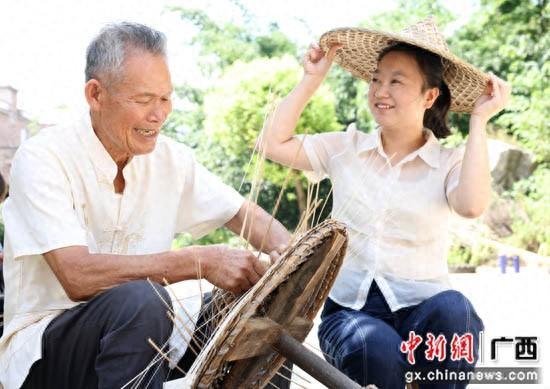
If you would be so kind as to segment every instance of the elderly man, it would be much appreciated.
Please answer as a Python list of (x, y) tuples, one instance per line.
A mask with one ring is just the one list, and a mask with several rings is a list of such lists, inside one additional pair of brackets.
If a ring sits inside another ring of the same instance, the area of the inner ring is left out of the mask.
[[(245, 223), (245, 213), (255, 221), (246, 225), (251, 244), (259, 249), (265, 235), (264, 252), (278, 252), (288, 243), (290, 235), (276, 220), (269, 227), (271, 216), (254, 204), (248, 202), (197, 162), (189, 148), (160, 135), (160, 129), (171, 110), (172, 85), (166, 60), (164, 35), (140, 24), (122, 23), (106, 27), (89, 45), (87, 52), (85, 96), (89, 105), (89, 116), (76, 124), (45, 129), (25, 143), (18, 151), (12, 166), (10, 196), (3, 209), (6, 232), (4, 267), (6, 283), (6, 326), (0, 342), (0, 381), (6, 389), (23, 387), (70, 388), (121, 388), (142, 372), (142, 386), (160, 389), (168, 371), (166, 364), (145, 369), (157, 353), (146, 341), (149, 337), (160, 346), (169, 340), (173, 328), (159, 295), (170, 302), (170, 296), (161, 285), (163, 279), (173, 282), (203, 277), (216, 286), (238, 293), (245, 291), (258, 281), (265, 269), (251, 252), (222, 246), (194, 246), (171, 251), (171, 243), (176, 232), (189, 232), (196, 238), (224, 225), (237, 234)], [(156, 291), (145, 279), (154, 281)]]

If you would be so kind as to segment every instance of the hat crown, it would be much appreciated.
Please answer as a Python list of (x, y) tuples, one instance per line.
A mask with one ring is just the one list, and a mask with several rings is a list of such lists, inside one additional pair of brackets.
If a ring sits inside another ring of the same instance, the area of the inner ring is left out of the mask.
[(425, 45), (445, 52), (449, 52), (449, 49), (444, 37), (439, 31), (432, 17), (426, 19), (410, 26), (402, 30), (401, 34), (415, 41), (426, 44)]

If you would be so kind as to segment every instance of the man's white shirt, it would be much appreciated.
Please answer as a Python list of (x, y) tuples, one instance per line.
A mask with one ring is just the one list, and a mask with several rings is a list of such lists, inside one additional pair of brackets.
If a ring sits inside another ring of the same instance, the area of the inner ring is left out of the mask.
[[(170, 251), (175, 234), (186, 232), (197, 238), (225, 224), (237, 213), (244, 201), (243, 197), (196, 161), (191, 148), (160, 135), (153, 153), (133, 157), (124, 168), (125, 187), (123, 195), (115, 195), (113, 183), (118, 168), (93, 131), (88, 114), (82, 120), (75, 124), (46, 128), (23, 144), (17, 152), (12, 165), (10, 183), (10, 195), (3, 207), (5, 227), (4, 277), (6, 282), (5, 299), (5, 328), (0, 343), (0, 382), (6, 389), (19, 388), (24, 381), (32, 364), (42, 356), (41, 338), (44, 331), (54, 317), (80, 303), (71, 301), (42, 255), (54, 249), (71, 246), (87, 246), (91, 253), (138, 255)], [(182, 301), (189, 311), (195, 312), (201, 307), (198, 287), (195, 296)], [(175, 330), (172, 340), (177, 347), (174, 354), (181, 355), (187, 344), (175, 338)]]

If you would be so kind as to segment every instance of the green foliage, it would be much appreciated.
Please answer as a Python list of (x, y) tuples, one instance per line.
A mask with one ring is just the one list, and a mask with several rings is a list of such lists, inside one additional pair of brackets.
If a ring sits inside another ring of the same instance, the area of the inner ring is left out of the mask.
[(209, 17), (205, 11), (180, 7), (172, 7), (171, 10), (179, 13), (182, 19), (195, 25), (198, 31), (191, 42), (198, 47), (200, 51), (199, 63), (204, 71), (208, 73), (221, 70), (231, 65), (238, 60), (247, 62), (259, 57), (275, 57), (290, 53), (296, 54), (296, 45), (282, 33), (276, 23), (270, 24), (268, 31), (261, 33), (254, 33), (250, 25), (241, 26), (231, 23), (218, 24)]
[[(205, 11), (183, 7), (170, 7), (171, 10), (180, 14), (182, 20), (197, 27), (197, 32), (190, 42), (199, 49), (199, 65), (203, 72), (214, 80), (222, 74), (225, 69), (233, 64), (236, 60), (247, 62), (257, 58), (268, 58), (296, 54), (296, 45), (283, 34), (276, 23), (272, 23), (266, 31), (258, 32), (251, 25), (251, 19), (246, 10), (240, 3), (234, 2), (248, 21), (247, 25), (241, 26), (231, 23), (220, 24), (214, 21)], [(204, 96), (209, 92), (210, 86), (198, 87), (185, 84), (176, 87), (176, 92), (179, 98), (186, 102), (186, 108), (174, 112), (167, 121), (163, 129), (164, 133), (195, 148), (205, 140), (203, 131), (205, 118), (204, 107)]]
[(462, 132), (458, 132), (458, 131), (453, 133), (447, 137), (441, 140), (441, 144), (445, 146), (445, 147), (454, 148), (464, 145), (466, 142), (466, 137)]
[[(223, 157), (234, 156), (240, 158), (243, 162), (247, 162), (251, 154), (269, 111), (279, 99), (288, 94), (298, 81), (300, 66), (294, 58), (289, 56), (275, 59), (257, 59), (249, 63), (237, 62), (226, 71), (215, 87), (205, 97), (205, 133), (208, 138), (208, 143), (221, 145), (224, 153)], [(297, 133), (320, 131), (333, 131), (339, 127), (335, 117), (333, 97), (329, 90), (325, 87), (318, 91), (305, 109), (297, 126)]]
[[(191, 41), (199, 50), (199, 65), (212, 82), (206, 86), (179, 85), (176, 89), (178, 96), (187, 102), (185, 108), (171, 115), (164, 132), (196, 149), (199, 159), (228, 183), (248, 194), (253, 176), (249, 163), (254, 145), (268, 113), (298, 80), (301, 70), (296, 60), (297, 45), (283, 34), (275, 23), (261, 31), (238, 1), (244, 18), (244, 23), (216, 23), (206, 12), (182, 7), (174, 8), (184, 21), (198, 27)], [(510, 108), (491, 121), (490, 130), (501, 136), (508, 136), (535, 152), (541, 165), (533, 177), (520, 183), (508, 194), (518, 204), (512, 227), (514, 231), (508, 243), (548, 255), (550, 244), (547, 231), (550, 223), (548, 170), (542, 168), (548, 165), (550, 154), (550, 137), (545, 118), (550, 109), (548, 74), (549, 68), (548, 0), (482, 0), (479, 10), (448, 39), (452, 51), (483, 70), (490, 71), (509, 80), (513, 87), (513, 96)], [(369, 111), (366, 97), (368, 85), (335, 65), (327, 78), (326, 88), (321, 89), (306, 109), (299, 124), (299, 132), (329, 131), (342, 128), (353, 122), (363, 131), (370, 131), (375, 125)], [(430, 15), (434, 16), (440, 29), (444, 30), (454, 18), (440, 1), (400, 1), (396, 9), (376, 16), (363, 23), (364, 27), (389, 31), (397, 31)], [(266, 163), (258, 203), (270, 212), (273, 208), (286, 173), (279, 165)], [(281, 201), (278, 217), (289, 228), (295, 227), (298, 220), (298, 188), (305, 185), (304, 177), (294, 172)], [(468, 247), (454, 244), (449, 255), (449, 263), (481, 263), (495, 254), (484, 247)], [(468, 129), (468, 115), (450, 114), (451, 125), (458, 130), (444, 142), (451, 147), (464, 143)], [(230, 240), (231, 233), (222, 229), (202, 239), (201, 243), (216, 243)], [(330, 187), (325, 181), (320, 188), (322, 198), (328, 194)], [(189, 237), (180, 237), (178, 241), (190, 245)]]
[[(264, 59), (257, 59), (248, 63), (238, 61), (226, 70), (215, 87), (206, 94), (204, 102), (205, 121), (203, 142), (199, 148), (199, 157), (211, 169), (236, 188), (240, 188), (243, 194), (249, 191), (253, 179), (251, 167), (247, 170), (256, 143), (267, 116), (278, 100), (288, 94), (298, 81), (301, 71), (299, 63), (292, 56), (284, 56), (280, 58)], [(334, 131), (340, 128), (335, 115), (333, 96), (327, 87), (322, 87), (312, 99), (305, 109), (297, 125), (297, 133), (310, 133), (324, 131)], [(262, 176), (263, 182), (259, 202), (270, 212), (273, 208), (288, 171), (276, 164), (266, 161)], [(294, 193), (297, 185), (304, 186), (304, 181), (300, 176), (293, 174), (287, 184), (287, 191), (283, 197), (279, 217), (288, 227), (295, 227), (299, 217), (297, 199)]]
[(514, 135), (524, 145), (535, 152), (540, 161), (548, 161), (550, 157), (550, 130), (547, 124), (547, 115), (550, 110), (550, 91), (549, 82), (550, 66), (549, 62), (550, 46), (550, 34), (548, 34), (549, 12), (547, 0), (532, 1), (516, 0), (484, 0), (480, 10), (472, 18), (452, 39), (451, 45), (457, 54), (486, 71), (490, 71), (509, 81), (514, 91), (510, 107), (494, 120), (495, 125)]
[[(251, 188), (253, 167), (250, 161), (255, 143), (268, 113), (280, 98), (286, 95), (298, 81), (301, 69), (296, 59), (296, 45), (281, 32), (277, 24), (271, 24), (265, 31), (259, 31), (245, 9), (240, 9), (245, 18), (244, 26), (231, 23), (217, 23), (203, 11), (180, 7), (171, 9), (178, 12), (184, 21), (191, 23), (198, 28), (191, 42), (198, 47), (200, 55), (199, 63), (204, 73), (214, 80), (212, 87), (200, 88), (183, 85), (176, 88), (177, 95), (187, 102), (186, 108), (172, 114), (163, 129), (164, 133), (196, 149), (198, 159), (227, 183), (240, 190), (241, 194), (248, 194)], [(306, 108), (299, 125), (298, 132), (330, 131), (340, 128), (336, 120), (333, 95), (323, 88)], [(288, 170), (267, 161), (264, 168), (258, 203), (268, 211), (272, 211)], [(281, 201), (277, 216), (289, 228), (295, 228), (299, 218), (299, 210), (296, 185), (305, 186), (305, 178), (293, 172)], [(225, 238), (220, 235), (209, 235), (206, 240), (216, 242)], [(320, 192), (326, 195), (329, 190), (328, 183), (323, 183)]]
[(241, 239), (226, 228), (220, 228), (201, 238), (196, 240), (192, 238), (190, 234), (178, 234), (172, 243), (172, 249), (177, 249), (194, 245), (226, 244), (232, 247), (241, 247)]
[(338, 121), (346, 127), (351, 123), (355, 123), (358, 128), (369, 133), (376, 125), (368, 107), (367, 99), (368, 87), (367, 83), (352, 76), (349, 72), (338, 66), (334, 66), (328, 76), (327, 82), (335, 96), (335, 109)]
[(512, 190), (507, 194), (515, 201), (512, 226), (513, 234), (508, 238), (508, 242), (514, 246), (524, 248), (533, 252), (537, 252), (541, 255), (550, 255), (550, 171), (547, 167), (541, 166), (535, 171), (533, 175), (517, 183)]
[(453, 242), (448, 252), (448, 265), (464, 265), (479, 266), (487, 263), (496, 258), (497, 252), (492, 246), (481, 244), (468, 245), (460, 242)]
[(296, 54), (297, 48), (295, 44), (285, 35), (280, 31), (279, 26), (275, 23), (271, 23), (268, 34), (256, 36), (254, 40), (258, 48), (258, 56), (270, 58), (277, 57), (287, 54)]
[(548, 1), (494, 0), (482, 2), (481, 8), (463, 28), (452, 38), (451, 45), (454, 52), (484, 70), (491, 71), (510, 82), (512, 86), (512, 100), (509, 108), (492, 121), (496, 129), (512, 136), (523, 146), (533, 151), (541, 164), (535, 173), (530, 177), (517, 183), (512, 191), (504, 196), (515, 201), (511, 227), (513, 231), (506, 243), (545, 255), (550, 253), (550, 189), (550, 174), (548, 170), (550, 159), (550, 130), (547, 124), (547, 117), (550, 107), (549, 70), (550, 36), (548, 32), (549, 14)]
[(444, 29), (448, 24), (454, 20), (452, 13), (443, 5), (441, 1), (417, 0), (407, 1), (409, 0), (400, 0), (395, 9), (380, 14), (373, 17), (367, 21), (360, 23), (362, 27), (385, 31), (399, 31), (408, 26), (431, 16), (435, 19), (437, 24), (440, 29)]

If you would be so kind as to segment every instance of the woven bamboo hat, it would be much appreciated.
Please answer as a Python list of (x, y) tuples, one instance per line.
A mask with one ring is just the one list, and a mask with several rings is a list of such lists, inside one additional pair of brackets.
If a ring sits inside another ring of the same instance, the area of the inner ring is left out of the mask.
[(398, 33), (390, 33), (376, 30), (361, 28), (341, 28), (332, 30), (323, 34), (320, 39), (320, 46), (325, 52), (335, 44), (342, 44), (342, 48), (336, 51), (335, 62), (357, 77), (370, 82), (374, 71), (377, 66), (377, 60), (381, 51), (387, 47), (400, 42), (414, 45), (439, 55), (443, 59), (444, 71), (443, 78), (449, 88), (451, 95), (450, 111), (470, 113), (477, 99), (484, 91), (489, 77), (473, 66), (451, 53), (442, 35), (438, 30), (432, 18), (430, 17), (407, 28)]

